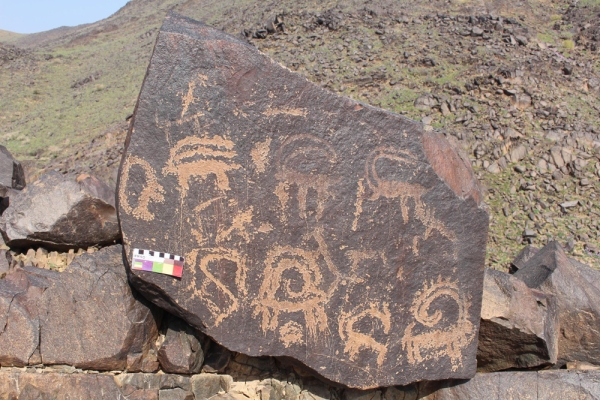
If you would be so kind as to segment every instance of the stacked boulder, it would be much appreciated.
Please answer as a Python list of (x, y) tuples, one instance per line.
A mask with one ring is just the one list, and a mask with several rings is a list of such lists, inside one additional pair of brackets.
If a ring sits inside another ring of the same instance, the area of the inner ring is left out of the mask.
[(43, 247), (47, 249), (66, 250), (76, 248), (84, 248), (115, 243), (121, 237), (116, 216), (114, 191), (105, 184), (94, 177), (82, 175), (76, 179), (53, 171), (32, 183), (11, 200), (11, 206), (0, 216), (0, 229), (7, 245), (13, 248), (22, 248)]

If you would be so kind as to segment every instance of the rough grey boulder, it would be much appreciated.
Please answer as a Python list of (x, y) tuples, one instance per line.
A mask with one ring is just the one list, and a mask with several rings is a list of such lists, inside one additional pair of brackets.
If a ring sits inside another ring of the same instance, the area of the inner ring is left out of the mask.
[(509, 272), (513, 274), (524, 266), (527, 261), (537, 253), (539, 249), (530, 245), (528, 245), (523, 248), (511, 263)]
[(65, 271), (57, 276), (43, 294), (40, 308), (41, 340), (40, 350), (44, 364), (65, 364), (83, 368), (102, 370), (142, 370), (143, 357), (149, 354), (158, 335), (157, 319), (159, 320), (160, 312), (148, 306), (145, 300), (131, 290), (122, 261), (122, 246), (116, 245), (101, 250), (90, 255), (83, 255), (74, 260)]
[(11, 202), (10, 207), (0, 216), (0, 229), (7, 245), (13, 248), (24, 248), (42, 246), (48, 249), (64, 250), (72, 248), (85, 248), (91, 246), (112, 244), (121, 237), (114, 205), (114, 193), (106, 184), (90, 176), (81, 176), (76, 180), (72, 177), (53, 172), (42, 177), (25, 188)]
[[(0, 366), (21, 366), (35, 364), (64, 364), (82, 368), (100, 370), (142, 370), (152, 363), (152, 347), (158, 336), (157, 322), (161, 314), (130, 289), (122, 259), (122, 246), (113, 246), (78, 258), (63, 272), (50, 271), (33, 267), (17, 268), (0, 282), (0, 322), (5, 328), (0, 334)], [(158, 365), (154, 356), (154, 364)]]
[(477, 359), (478, 363), (478, 371), (485, 372), (504, 370), (512, 368), (529, 368), (554, 364), (557, 360), (558, 313), (554, 296), (545, 294), (538, 290), (528, 288), (521, 280), (503, 272), (490, 269), (486, 269), (485, 274)]
[[(120, 170), (118, 202), (119, 216), (133, 285), (149, 299), (191, 324), (230, 350), (252, 356), (284, 356), (296, 360), (330, 380), (357, 388), (399, 385), (425, 379), (468, 378), (475, 373), (488, 215), (469, 162), (462, 158), (441, 133), (424, 130), (422, 124), (327, 91), (281, 66), (243, 41), (200, 23), (171, 14), (161, 29), (139, 99)], [(182, 279), (133, 268), (133, 248), (184, 256)]]
[(20, 190), (26, 186), (24, 171), (20, 162), (16, 160), (8, 150), (4, 146), (0, 145), (0, 197), (4, 197), (3, 189), (10, 188)]
[(574, 260), (568, 258), (558, 242), (550, 242), (527, 261), (523, 267), (513, 275), (522, 280), (531, 288), (535, 288), (556, 297), (559, 323), (558, 346), (558, 357), (557, 366), (561, 366), (570, 361), (583, 361), (597, 364), (600, 359), (600, 297), (600, 272)]
[(5, 147), (0, 145), (0, 217), (9, 206), (10, 203), (26, 185), (24, 171), (21, 164), (15, 159)]

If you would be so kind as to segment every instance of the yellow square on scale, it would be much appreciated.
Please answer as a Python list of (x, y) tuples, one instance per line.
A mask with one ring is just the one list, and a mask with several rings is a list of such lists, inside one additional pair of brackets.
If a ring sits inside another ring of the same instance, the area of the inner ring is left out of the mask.
[(165, 274), (172, 275), (173, 273), (173, 265), (164, 263), (166, 264), (163, 264), (162, 273)]

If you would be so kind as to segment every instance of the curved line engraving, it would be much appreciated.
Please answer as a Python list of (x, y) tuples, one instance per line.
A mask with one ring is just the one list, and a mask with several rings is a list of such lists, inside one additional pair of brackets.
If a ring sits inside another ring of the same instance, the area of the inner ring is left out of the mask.
[(178, 176), (178, 182), (182, 192), (182, 196), (185, 197), (189, 188), (189, 181), (191, 177), (198, 176), (205, 179), (211, 174), (215, 174), (218, 189), (222, 191), (226, 191), (230, 190), (228, 177), (226, 172), (240, 168), (241, 166), (231, 161), (238, 154), (233, 150), (235, 143), (220, 136), (215, 136), (211, 138), (202, 138), (194, 136), (190, 136), (179, 141), (170, 151), (170, 157), (166, 165), (163, 169), (163, 175), (174, 174)]
[[(432, 359), (438, 360), (443, 357), (448, 357), (452, 364), (452, 370), (456, 371), (462, 364), (462, 352), (475, 337), (475, 327), (467, 318), (467, 311), (470, 305), (458, 288), (457, 283), (443, 280), (440, 275), (437, 281), (428, 285), (418, 292), (410, 310), (415, 319), (405, 330), (402, 345), (407, 354), (409, 363), (414, 365)], [(457, 304), (458, 314), (456, 320), (446, 326), (440, 326), (443, 318), (442, 310), (432, 310), (434, 302), (444, 296)]]
[[(214, 326), (217, 327), (226, 318), (239, 309), (240, 305), (238, 298), (247, 294), (246, 289), (246, 259), (234, 250), (220, 248), (215, 250), (212, 254), (208, 254), (202, 257), (199, 264), (197, 262), (199, 250), (195, 249), (186, 256), (192, 265), (197, 265), (200, 271), (205, 275), (207, 279), (202, 281), (199, 289), (197, 288), (196, 275), (194, 273), (190, 286), (196, 295), (204, 301), (205, 305), (215, 319)], [(211, 267), (216, 264), (219, 268), (223, 260), (231, 261), (236, 264), (237, 269), (235, 283), (238, 297), (219, 279), (211, 271)], [(212, 282), (217, 288), (217, 292), (208, 287)]]
[[(154, 214), (149, 211), (148, 207), (151, 201), (164, 203), (164, 189), (159, 183), (155, 172), (151, 165), (146, 161), (136, 156), (129, 155), (123, 164), (121, 180), (119, 190), (119, 195), (120, 205), (123, 210), (137, 219), (141, 219), (145, 221), (150, 221), (154, 219)], [(130, 176), (130, 171), (133, 165), (138, 165), (144, 170), (146, 177), (146, 183), (141, 192), (138, 200), (138, 204), (135, 208), (130, 205), (128, 201), (126, 192)]]

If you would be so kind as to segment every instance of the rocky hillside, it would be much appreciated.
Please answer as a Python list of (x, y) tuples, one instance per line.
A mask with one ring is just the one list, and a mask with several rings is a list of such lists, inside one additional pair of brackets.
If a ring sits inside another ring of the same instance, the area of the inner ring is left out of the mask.
[(414, 118), (453, 137), (470, 158), (485, 187), (492, 217), (487, 265), (504, 270), (525, 242), (540, 246), (553, 238), (563, 243), (574, 257), (598, 268), (600, 228), (593, 217), (599, 214), (600, 90), (600, 6), (596, 0), (574, 2), (462, 2), (454, 4), (442, 2), (400, 4), (392, 1), (338, 2), (211, 2), (158, 0), (133, 0), (111, 17), (93, 24), (21, 37), (0, 36), (0, 141), (25, 162), (31, 180), (46, 169), (94, 174), (113, 182), (127, 125), (125, 121), (132, 112), (161, 21), (169, 8), (243, 37), (282, 64), (333, 91)]

